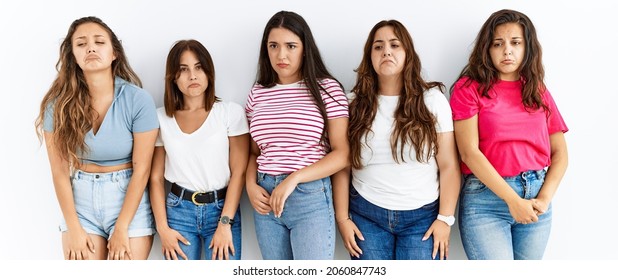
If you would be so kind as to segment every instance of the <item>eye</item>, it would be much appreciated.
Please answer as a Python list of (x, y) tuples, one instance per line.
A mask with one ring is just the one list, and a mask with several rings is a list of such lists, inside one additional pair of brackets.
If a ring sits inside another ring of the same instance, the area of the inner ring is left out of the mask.
[(398, 48), (399, 46), (399, 44), (391, 44), (391, 47), (394, 48)]
[(271, 43), (273, 44), (269, 44), (268, 47), (269, 48), (273, 49), (277, 48), (277, 44)]
[(202, 70), (202, 66), (200, 65), (196, 65), (195, 68), (197, 70)]
[(384, 46), (378, 45), (374, 45), (373, 49), (376, 50), (381, 50), (383, 47)]
[(498, 47), (502, 46), (502, 43), (501, 42), (497, 42), (492, 45), (494, 47)]
[(179, 71), (181, 72), (185, 72), (188, 71), (188, 67), (180, 67)]
[(289, 49), (293, 49), (297, 48), (297, 46), (293, 44), (289, 44), (288, 47)]
[(519, 45), (523, 42), (519, 41), (514, 41), (513, 44), (515, 45)]
[(105, 44), (105, 42), (103, 41), (97, 41), (94, 43), (101, 45)]

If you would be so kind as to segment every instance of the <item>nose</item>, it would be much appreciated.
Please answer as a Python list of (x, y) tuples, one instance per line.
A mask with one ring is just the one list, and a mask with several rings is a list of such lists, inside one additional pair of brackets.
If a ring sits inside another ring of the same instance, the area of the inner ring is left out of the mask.
[(190, 70), (190, 77), (189, 75), (190, 80), (196, 80), (197, 78), (196, 71), (192, 70)]
[(92, 44), (89, 44), (88, 48), (87, 53), (94, 53), (95, 51), (95, 50)]

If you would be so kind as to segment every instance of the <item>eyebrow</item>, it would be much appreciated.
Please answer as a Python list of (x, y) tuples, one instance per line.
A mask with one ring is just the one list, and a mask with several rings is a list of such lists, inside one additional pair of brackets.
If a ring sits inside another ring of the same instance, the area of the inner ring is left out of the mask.
[[(284, 44), (298, 44), (300, 43), (295, 41), (292, 41), (288, 42), (284, 42)], [(279, 44), (278, 42), (274, 41), (269, 41), (268, 44)]]
[[(500, 41), (505, 40), (501, 37), (493, 39), (495, 41)], [(509, 38), (512, 39), (523, 39), (523, 37), (511, 37), (513, 38)]]
[[(397, 38), (392, 38), (394, 39), (390, 39), (387, 41), (391, 42), (396, 41), (401, 41)], [(382, 43), (385, 41), (383, 40), (374, 40), (373, 44), (374, 42), (374, 44), (377, 43)]]
[[(103, 35), (94, 35), (95, 38), (105, 38), (105, 36)], [(86, 36), (79, 36), (81, 37), (76, 37), (75, 40), (82, 39), (86, 39)]]

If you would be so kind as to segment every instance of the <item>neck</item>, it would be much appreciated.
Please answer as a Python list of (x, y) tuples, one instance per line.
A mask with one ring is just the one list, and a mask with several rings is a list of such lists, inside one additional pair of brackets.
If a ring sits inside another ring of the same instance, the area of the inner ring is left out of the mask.
[(90, 95), (94, 98), (102, 97), (111, 94), (113, 95), (114, 83), (114, 79), (110, 72), (104, 73), (96, 73), (84, 74), (86, 81), (88, 85)]
[(205, 100), (205, 95), (203, 94), (198, 96), (192, 97), (184, 96), (184, 102), (182, 110), (191, 111), (204, 110), (205, 108), (205, 103), (204, 98)]
[(378, 79), (378, 92), (382, 95), (392, 96), (396, 96), (400, 95), (403, 86), (400, 74), (396, 76), (391, 76), (385, 77), (379, 76)]

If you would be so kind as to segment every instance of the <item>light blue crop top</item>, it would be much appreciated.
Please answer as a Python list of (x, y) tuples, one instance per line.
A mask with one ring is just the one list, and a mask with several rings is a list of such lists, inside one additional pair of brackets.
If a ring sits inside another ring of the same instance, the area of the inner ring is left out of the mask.
[[(92, 130), (88, 131), (85, 138), (85, 142), (89, 150), (85, 153), (78, 154), (83, 163), (90, 163), (102, 166), (112, 166), (127, 163), (132, 161), (133, 140), (133, 133), (145, 132), (159, 127), (155, 104), (151, 95), (146, 91), (130, 83), (119, 77), (116, 77), (114, 83), (114, 99), (104, 118), (102, 123), (96, 135), (94, 135)], [(53, 131), (53, 106), (49, 106), (45, 113), (43, 128), (48, 132)]]

